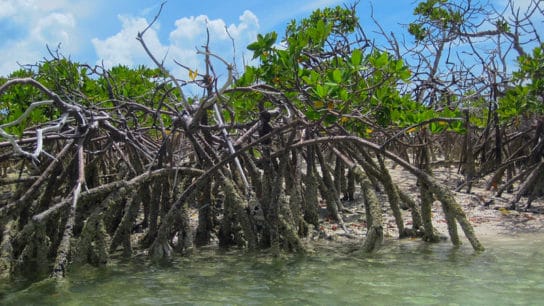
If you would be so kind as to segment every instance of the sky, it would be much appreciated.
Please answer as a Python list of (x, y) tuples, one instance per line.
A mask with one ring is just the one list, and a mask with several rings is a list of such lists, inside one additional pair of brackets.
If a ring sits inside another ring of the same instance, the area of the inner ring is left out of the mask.
[[(63, 55), (75, 61), (92, 65), (102, 64), (109, 68), (119, 64), (135, 67), (139, 65), (154, 66), (136, 38), (137, 33), (146, 28), (156, 15), (163, 1), (151, 0), (46, 0), (0, 0), (0, 32), (2, 36), (0, 43), (0, 75), (5, 76), (19, 68), (19, 64), (33, 64), (46, 58), (51, 59), (46, 46), (53, 50), (58, 50)], [(202, 58), (194, 51), (206, 42), (205, 31), (209, 27), (212, 51), (232, 62), (235, 57), (240, 65), (245, 60), (251, 59), (252, 54), (246, 49), (247, 45), (255, 40), (257, 34), (277, 31), (280, 37), (289, 21), (307, 16), (315, 9), (330, 6), (343, 5), (347, 2), (335, 0), (304, 1), (300, 0), (277, 1), (239, 0), (171, 0), (166, 2), (157, 22), (146, 32), (144, 39), (156, 57), (162, 60), (173, 73), (181, 73), (182, 69), (174, 63), (174, 59), (189, 67), (201, 68)], [(374, 5), (374, 9), (382, 14), (381, 21), (398, 27), (399, 21), (398, 16), (411, 14), (412, 0), (393, 0), (397, 5)], [(359, 11), (370, 11), (370, 1), (360, 1)], [(235, 49), (225, 29), (235, 41)]]
[[(141, 65), (154, 66), (136, 38), (137, 33), (146, 28), (159, 11), (162, 0), (0, 0), (0, 55), (0, 76), (6, 76), (19, 68), (19, 64), (33, 64), (46, 58), (51, 59), (46, 46), (75, 61), (92, 65), (100, 64), (109, 68), (115, 65), (123, 65), (134, 67)], [(298, 0), (278, 1), (238, 0), (168, 0), (165, 4), (162, 12), (157, 21), (146, 33), (144, 38), (150, 49), (158, 59), (163, 60), (168, 69), (175, 75), (188, 72), (175, 64), (175, 60), (189, 67), (202, 68), (202, 59), (195, 50), (206, 42), (206, 27), (210, 30), (211, 50), (231, 63), (235, 57), (238, 65), (244, 60), (249, 60), (252, 55), (245, 47), (255, 40), (257, 34), (277, 31), (281, 38), (288, 21), (308, 16), (314, 9), (346, 4), (351, 1), (331, 0)], [(370, 18), (371, 5), (376, 18), (387, 31), (402, 31), (402, 26), (415, 19), (412, 13), (417, 1), (413, 0), (360, 0), (358, 12), (362, 25), (371, 32), (374, 26)], [(235, 41), (235, 49), (225, 29)], [(498, 3), (507, 0), (490, 0)], [(525, 3), (531, 0), (516, 0)]]

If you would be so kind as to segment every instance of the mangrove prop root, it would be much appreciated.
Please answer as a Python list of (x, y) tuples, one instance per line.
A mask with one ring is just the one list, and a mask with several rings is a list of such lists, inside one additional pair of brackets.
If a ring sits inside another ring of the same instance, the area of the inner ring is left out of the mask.
[(333, 137), (321, 137), (308, 140), (303, 143), (298, 143), (292, 147), (315, 145), (321, 143), (328, 143), (332, 141), (344, 141), (353, 142), (357, 144), (374, 150), (382, 154), (395, 162), (414, 175), (424, 183), (425, 183), (433, 194), (445, 205), (449, 206), (450, 209), (456, 220), (460, 225), (465, 235), (475, 250), (483, 252), (484, 248), (477, 238), (471, 225), (461, 207), (455, 200), (452, 193), (447, 187), (440, 183), (430, 175), (412, 165), (408, 162), (393, 153), (383, 149), (383, 148), (376, 144), (361, 138), (354, 136), (335, 136)]
[(316, 155), (319, 161), (321, 173), (321, 178), (318, 178), (319, 184), (319, 189), (327, 205), (328, 212), (332, 218), (336, 221), (341, 222), (341, 218), (339, 214), (339, 210), (341, 206), (338, 195), (338, 193), (334, 187), (334, 183), (331, 177), (328, 165), (325, 160), (321, 151), (317, 150)]
[(315, 155), (313, 154), (314, 146), (309, 146), (307, 150), (308, 154), (306, 162), (306, 174), (303, 179), (304, 179), (303, 203), (304, 209), (304, 220), (310, 224), (314, 225), (315, 229), (319, 228), (318, 201), (318, 183), (316, 179), (314, 169), (314, 165)]
[(2, 232), (0, 244), (0, 280), (3, 279), (8, 278), (13, 262), (13, 251), (12, 240), (15, 233), (16, 222), (13, 220), (11, 220), (1, 228)]
[(131, 254), (132, 250), (130, 238), (132, 227), (134, 223), (137, 216), (138, 209), (141, 202), (139, 195), (140, 195), (141, 191), (138, 191), (135, 195), (127, 200), (125, 208), (125, 212), (119, 225), (115, 231), (114, 235), (113, 235), (109, 249), (109, 252), (114, 252), (121, 243), (124, 248), (123, 255), (128, 256)]
[(0, 221), (4, 217), (9, 213), (16, 214), (29, 204), (31, 203), (30, 199), (33, 197), (43, 183), (48, 180), (50, 175), (56, 167), (58, 163), (60, 163), (66, 154), (71, 150), (68, 149), (72, 148), (73, 140), (70, 140), (65, 146), (62, 151), (58, 154), (58, 158), (51, 162), (45, 170), (36, 181), (34, 181), (28, 190), (20, 197), (15, 201), (6, 205), (6, 206), (0, 208)]
[(397, 186), (396, 185), (396, 189), (399, 196), (402, 202), (406, 204), (411, 211), (412, 223), (412, 228), (415, 233), (413, 234), (417, 234), (420, 230), (422, 226), (422, 221), (421, 212), (419, 207), (414, 200)]
[(304, 253), (305, 249), (297, 233), (297, 225), (301, 217), (293, 215), (292, 208), (290, 202), (297, 200), (284, 194), (280, 195), (280, 206), (279, 229), (282, 237), (285, 241), (285, 249), (299, 253)]
[(174, 246), (174, 250), (182, 255), (186, 255), (191, 253), (193, 249), (192, 232), (190, 225), (189, 208), (187, 203), (184, 204), (178, 214), (176, 215), (176, 219), (174, 231), (177, 231), (177, 242)]
[(213, 210), (214, 206), (212, 198), (212, 183), (208, 182), (202, 189), (198, 197), (198, 203), (199, 207), (198, 212), (198, 224), (195, 235), (195, 245), (198, 247), (208, 245), (211, 239), (211, 235), (214, 225), (213, 215), (214, 211)]
[(256, 249), (257, 243), (257, 239), (253, 229), (253, 227), (245, 208), (248, 206), (247, 201), (242, 198), (239, 193), (236, 189), (233, 181), (227, 178), (224, 178), (224, 186), (226, 195), (231, 198), (230, 204), (235, 206), (231, 209), (235, 212), (235, 216), (241, 227), (244, 235), (244, 237), (247, 242), (247, 247), (251, 250)]
[(54, 278), (63, 278), (65, 275), (67, 269), (67, 265), (69, 261), (70, 241), (72, 237), (73, 233), (72, 229), (73, 229), (75, 222), (75, 209), (70, 209), (68, 219), (65, 226), (60, 244), (58, 248), (57, 255), (54, 264), (53, 271), (51, 275)]
[(104, 224), (101, 209), (96, 209), (87, 219), (80, 235), (79, 236), (73, 252), (72, 261), (78, 263), (88, 263), (97, 266), (106, 264), (109, 256), (106, 246), (107, 235)]
[(367, 252), (371, 252), (379, 248), (383, 241), (383, 225), (381, 207), (378, 199), (372, 184), (365, 173), (362, 167), (358, 165), (353, 170), (354, 175), (361, 186), (361, 189), (364, 197), (366, 210), (368, 212), (367, 217), (367, 236), (363, 244), (363, 251)]
[(382, 184), (384, 185), (384, 189), (388, 197), (389, 203), (394, 216), (395, 220), (399, 233), (399, 238), (405, 237), (406, 233), (404, 227), (404, 223), (402, 218), (402, 214), (400, 210), (400, 197), (395, 187), (388, 170), (385, 165), (383, 158), (379, 157), (379, 161), (381, 170), (382, 178), (383, 176)]
[(420, 187), (421, 209), (421, 214), (423, 223), (424, 233), (424, 240), (431, 242), (439, 242), (440, 238), (436, 232), (432, 223), (432, 207), (434, 200), (433, 194), (431, 193), (429, 189), (424, 183), (420, 182)]
[[(530, 173), (528, 177), (523, 184), (522, 184), (514, 197), (511, 202), (511, 208), (515, 209), (517, 204), (521, 198), (522, 195), (529, 193), (531, 196), (532, 190), (536, 188), (540, 182), (537, 178), (542, 177), (542, 173), (544, 172), (544, 158), (538, 164)], [(530, 206), (530, 203), (526, 206)]]
[(51, 276), (55, 278), (64, 278), (68, 265), (70, 252), (71, 240), (73, 235), (73, 231), (75, 224), (75, 216), (82, 185), (84, 182), (85, 175), (84, 158), (83, 142), (82, 140), (78, 148), (78, 176), (76, 184), (72, 194), (72, 204), (70, 207), (69, 214), (63, 234), (62, 239), (57, 252), (57, 256), (54, 263), (53, 271)]

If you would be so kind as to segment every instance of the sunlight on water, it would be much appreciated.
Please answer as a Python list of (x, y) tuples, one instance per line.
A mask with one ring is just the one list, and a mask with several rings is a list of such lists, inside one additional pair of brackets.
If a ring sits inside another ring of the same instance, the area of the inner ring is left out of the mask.
[(153, 265), (143, 261), (120, 263), (103, 268), (80, 267), (71, 272), (70, 277), (63, 282), (44, 281), (18, 291), (4, 283), (0, 288), (0, 305), (181, 305), (259, 305), (263, 304), (300, 305), (409, 305), (413, 304), (436, 305), (509, 305), (513, 304), (532, 305), (541, 304), (544, 298), (544, 236), (524, 235), (499, 241), (484, 241), (488, 250), (483, 253), (474, 253), (468, 244), (456, 249), (448, 243), (430, 244), (407, 240), (389, 243), (378, 253), (368, 256), (355, 255), (330, 249), (317, 255), (293, 256), (282, 259), (273, 259), (263, 256), (246, 256), (236, 253), (216, 254), (209, 251), (191, 258), (184, 258), (166, 266)]

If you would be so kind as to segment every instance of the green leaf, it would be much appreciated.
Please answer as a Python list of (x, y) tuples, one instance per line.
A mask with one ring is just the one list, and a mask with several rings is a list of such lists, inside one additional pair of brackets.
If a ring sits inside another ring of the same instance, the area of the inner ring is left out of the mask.
[(320, 119), (321, 118), (321, 114), (318, 112), (310, 108), (305, 113), (306, 117), (310, 120), (311, 120), (315, 121)]
[(409, 69), (404, 69), (400, 71), (398, 75), (401, 80), (404, 81), (408, 81), (410, 79), (411, 73)]
[(458, 133), (463, 133), (465, 132), (464, 125), (462, 121), (454, 121), (449, 124), (450, 129)]
[(327, 124), (333, 124), (337, 122), (338, 120), (337, 116), (331, 114), (327, 114), (326, 116), (325, 114), (324, 122)]
[(332, 77), (333, 75), (333, 81), (337, 83), (341, 83), (342, 79), (342, 73), (339, 69), (335, 69), (333, 72)]
[(349, 100), (350, 96), (347, 90), (343, 88), (339, 91), (339, 96), (341, 100), (345, 101)]
[(444, 130), (446, 128), (437, 122), (433, 122), (429, 125), (431, 133), (438, 133)]
[(383, 127), (385, 127), (391, 123), (391, 112), (389, 108), (381, 106), (382, 107), (378, 107), (375, 111), (375, 115), (378, 123), (379, 124)]
[(381, 68), (387, 65), (388, 63), (388, 57), (387, 53), (381, 53), (376, 59), (374, 63), (374, 64), (376, 68)]
[(260, 44), (257, 40), (257, 42), (254, 42), (248, 45), (247, 48), (248, 50), (255, 51), (259, 49), (260, 48)]
[(362, 58), (362, 51), (359, 49), (354, 49), (351, 56), (351, 62), (353, 66), (358, 66), (361, 64)]
[(326, 97), (327, 93), (327, 91), (325, 87), (320, 84), (317, 84), (316, 89), (315, 87), (315, 92), (318, 97), (322, 98)]
[(265, 35), (264, 40), (263, 38), (264, 43), (263, 47), (267, 50), (271, 48), (273, 46), (277, 39), (277, 33), (275, 32), (270, 32)]
[(317, 22), (316, 26), (316, 30), (317, 30), (316, 34), (316, 38), (322, 38), (325, 33), (325, 24), (323, 20), (321, 19)]

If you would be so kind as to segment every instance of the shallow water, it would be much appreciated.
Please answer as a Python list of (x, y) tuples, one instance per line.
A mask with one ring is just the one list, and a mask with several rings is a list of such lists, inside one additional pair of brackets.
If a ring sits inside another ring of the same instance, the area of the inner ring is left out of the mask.
[(475, 253), (468, 244), (456, 249), (450, 243), (430, 244), (407, 240), (391, 242), (378, 252), (369, 256), (355, 255), (329, 248), (316, 255), (294, 256), (275, 260), (264, 256), (249, 256), (236, 253), (218, 254), (210, 251), (163, 266), (150, 264), (143, 260), (112, 264), (104, 268), (81, 267), (73, 270), (64, 282), (43, 281), (18, 291), (14, 285), (3, 284), (0, 288), (0, 304), (5, 305), (245, 305), (347, 305), (409, 305), (413, 304), (436, 305), (544, 305), (544, 235), (523, 235), (498, 241), (483, 241), (487, 249), (484, 253)]

